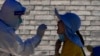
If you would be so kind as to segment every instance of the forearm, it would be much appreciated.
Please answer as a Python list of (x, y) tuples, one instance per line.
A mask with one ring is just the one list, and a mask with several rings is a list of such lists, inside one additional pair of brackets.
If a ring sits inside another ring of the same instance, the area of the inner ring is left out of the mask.
[(32, 37), (31, 41), (33, 46), (36, 47), (39, 45), (43, 36), (35, 35), (36, 36)]
[[(38, 36), (37, 35), (29, 39), (28, 39), (26, 41), (24, 41), (24, 46), (22, 47), (24, 51), (22, 53), (21, 55), (24, 55), (25, 56), (27, 54), (27, 56), (28, 56), (33, 53), (35, 47), (37, 47), (41, 41), (41, 37)], [(25, 54), (25, 55), (24, 54)]]

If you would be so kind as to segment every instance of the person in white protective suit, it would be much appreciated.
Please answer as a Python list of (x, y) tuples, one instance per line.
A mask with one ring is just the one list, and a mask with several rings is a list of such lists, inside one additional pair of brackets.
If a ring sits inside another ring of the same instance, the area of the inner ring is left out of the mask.
[(14, 0), (5, 0), (5, 1), (1, 8), (0, 13), (0, 56), (12, 56), (10, 55), (15, 56), (31, 56), (29, 55), (33, 54), (34, 48), (38, 46), (43, 36), (45, 31), (47, 28), (48, 27), (44, 24), (42, 24), (38, 27), (37, 32), (35, 36), (24, 41), (22, 41), (22, 39), (16, 34), (15, 33), (15, 32), (18, 28), (22, 22), (21, 16), (23, 15), (25, 11), (25, 7), (22, 6), (18, 1)]

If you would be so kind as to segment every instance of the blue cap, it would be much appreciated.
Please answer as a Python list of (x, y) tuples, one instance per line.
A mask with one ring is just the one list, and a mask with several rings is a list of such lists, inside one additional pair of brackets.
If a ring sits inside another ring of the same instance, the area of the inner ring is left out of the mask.
[(74, 13), (68, 13), (61, 15), (59, 14), (56, 8), (55, 9), (55, 13), (60, 20), (62, 20), (65, 25), (66, 31), (65, 32), (68, 37), (72, 42), (81, 47), (83, 47), (83, 45), (81, 41), (79, 36), (75, 34), (78, 29), (79, 31), (79, 29), (81, 25), (81, 21), (79, 16)]

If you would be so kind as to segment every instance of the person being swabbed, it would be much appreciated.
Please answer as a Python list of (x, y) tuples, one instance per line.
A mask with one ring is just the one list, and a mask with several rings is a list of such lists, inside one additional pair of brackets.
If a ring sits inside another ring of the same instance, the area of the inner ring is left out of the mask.
[(44, 34), (46, 29), (47, 29), (47, 26), (44, 24), (42, 24), (38, 27), (37, 32), (35, 36), (26, 40), (23, 42), (21, 38), (16, 34), (15, 33), (15, 32), (18, 28), (22, 22), (22, 18), (21, 17), (24, 13), (26, 9), (24, 9), (26, 8), (22, 6), (18, 1), (14, 0), (5, 0), (5, 1), (1, 8), (0, 13), (0, 56), (10, 56), (10, 54), (16, 56), (31, 56), (29, 55), (33, 54), (34, 48), (38, 46)]
[[(79, 31), (79, 30), (81, 23), (80, 18), (78, 17), (79, 16), (74, 13), (71, 13), (69, 12), (63, 15), (60, 15), (57, 10), (58, 9), (55, 9), (55, 13), (56, 15), (59, 19), (57, 26), (58, 26), (57, 32), (59, 36), (59, 38), (56, 42), (55, 49), (55, 56), (85, 56), (84, 52), (82, 48), (84, 46), (84, 42), (82, 36)], [(62, 45), (62, 48), (61, 53), (59, 53), (61, 47)], [(63, 42), (63, 45), (60, 44)]]

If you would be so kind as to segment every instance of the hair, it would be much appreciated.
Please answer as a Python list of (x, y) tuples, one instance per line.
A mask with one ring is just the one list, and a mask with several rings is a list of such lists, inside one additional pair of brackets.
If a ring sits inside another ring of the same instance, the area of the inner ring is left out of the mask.
[[(76, 31), (76, 34), (79, 36), (82, 43), (84, 46), (84, 41), (82, 36), (79, 31), (80, 30)], [(82, 47), (81, 48), (84, 55), (85, 56), (86, 56), (84, 51)]]
[(82, 36), (79, 31), (80, 30), (76, 31), (76, 33), (80, 38), (83, 45), (84, 45), (84, 41)]

